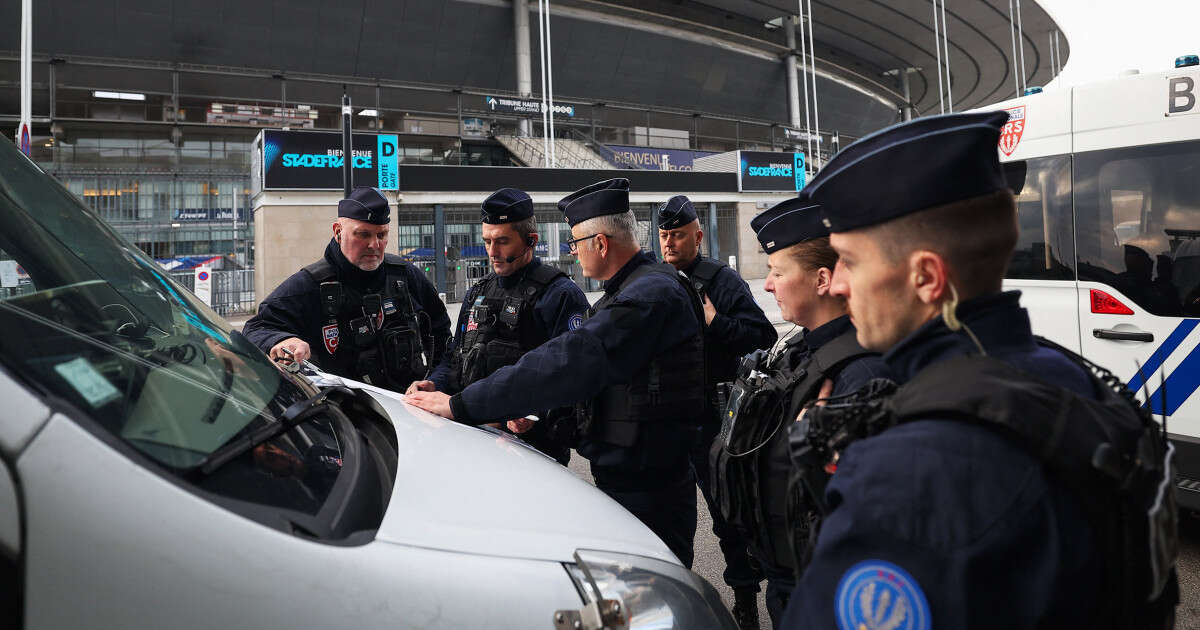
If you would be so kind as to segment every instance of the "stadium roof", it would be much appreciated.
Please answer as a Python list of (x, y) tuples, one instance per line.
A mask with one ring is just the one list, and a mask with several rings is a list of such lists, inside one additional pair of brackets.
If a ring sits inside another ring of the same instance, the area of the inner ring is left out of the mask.
[[(240, 0), (236, 3), (189, 0), (40, 0), (34, 4), (34, 54), (55, 57), (94, 57), (271, 70), (285, 76), (307, 73), (513, 92), (516, 88), (512, 7), (510, 0)], [(786, 79), (781, 58), (787, 53), (782, 30), (767, 23), (797, 10), (793, 0), (555, 0), (551, 8), (555, 98), (631, 103), (787, 123)], [(822, 128), (859, 136), (894, 121), (903, 99), (897, 77), (884, 74), (891, 69), (913, 67), (911, 99), (920, 114), (939, 112), (932, 2), (917, 0), (820, 0), (812, 2)], [(946, 3), (954, 108), (960, 111), (1014, 96), (1014, 66), (1008, 0), (955, 0)], [(1025, 67), (1029, 85), (1045, 84), (1053, 76), (1048, 45), (1058, 26), (1033, 0), (1022, 2)], [(539, 91), (538, 21), (531, 18), (534, 93)], [(21, 3), (9, 2), (0, 7), (0, 23), (19, 24)], [(14, 51), (19, 48), (15, 26), (0, 36), (0, 49)], [(1060, 35), (1061, 67), (1070, 53), (1066, 35)]]

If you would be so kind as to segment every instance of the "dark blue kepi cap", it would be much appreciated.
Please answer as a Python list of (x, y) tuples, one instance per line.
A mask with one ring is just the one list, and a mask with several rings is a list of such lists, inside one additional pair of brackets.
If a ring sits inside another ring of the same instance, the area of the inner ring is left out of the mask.
[(357, 220), (378, 225), (387, 225), (390, 221), (390, 206), (385, 196), (378, 189), (370, 187), (358, 187), (353, 189), (349, 197), (340, 201), (338, 205), (338, 216)]
[(833, 232), (842, 232), (878, 224), (922, 210), (995, 192), (1007, 186), (999, 163), (998, 144), (1000, 133), (1009, 116), (1003, 111), (925, 117), (890, 127), (851, 144), (832, 158), (804, 190), (821, 206), (826, 226)]
[(783, 201), (751, 219), (751, 225), (764, 251), (769, 254), (798, 243), (830, 235), (823, 222), (820, 207), (805, 195)]
[(671, 198), (657, 209), (658, 229), (667, 230), (676, 229), (697, 220), (697, 214), (691, 201), (686, 196), (678, 195)]
[(494, 224), (512, 223), (526, 219), (534, 214), (533, 202), (528, 194), (523, 191), (512, 188), (503, 188), (493, 193), (483, 201), (481, 211), (483, 223)]
[(564, 215), (569, 225), (573, 226), (583, 221), (599, 216), (624, 213), (628, 211), (629, 181), (623, 178), (614, 178), (585, 187), (563, 198), (558, 204), (558, 208)]

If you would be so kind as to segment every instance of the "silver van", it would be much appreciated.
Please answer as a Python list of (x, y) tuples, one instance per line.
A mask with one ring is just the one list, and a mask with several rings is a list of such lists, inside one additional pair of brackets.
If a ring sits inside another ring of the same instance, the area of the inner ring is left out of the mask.
[(0, 619), (31, 629), (86, 628), (735, 628), (712, 586), (683, 567), (647, 528), (611, 500), (544, 456), (509, 437), (445, 421), (405, 405), (396, 395), (353, 382), (284, 372), (222, 320), (7, 142), (0, 142), (0, 537)]

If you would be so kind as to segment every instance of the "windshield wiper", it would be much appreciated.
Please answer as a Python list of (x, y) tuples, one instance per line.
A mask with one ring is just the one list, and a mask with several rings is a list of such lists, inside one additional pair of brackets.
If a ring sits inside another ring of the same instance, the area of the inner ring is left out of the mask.
[(274, 438), (304, 422), (329, 406), (338, 404), (336, 398), (329, 398), (334, 394), (353, 397), (353, 391), (343, 386), (326, 388), (321, 392), (305, 400), (294, 403), (285, 410), (279, 420), (231, 441), (209, 454), (193, 469), (202, 477), (210, 475), (222, 466), (248, 452), (257, 446)]

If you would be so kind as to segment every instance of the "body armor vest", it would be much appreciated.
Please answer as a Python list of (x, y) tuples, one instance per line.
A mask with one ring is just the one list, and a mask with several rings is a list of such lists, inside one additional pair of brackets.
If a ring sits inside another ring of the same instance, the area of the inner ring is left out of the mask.
[[(711, 384), (730, 382), (735, 378), (740, 357), (727, 350), (723, 344), (713, 343), (709, 341), (705, 346), (706, 373)], [(728, 266), (720, 261), (702, 256), (688, 277), (699, 296), (702, 303), (713, 280), (720, 271)]]
[(366, 293), (338, 280), (335, 268), (324, 258), (303, 268), (320, 287), (323, 352), (314, 353), (333, 361), (336, 354), (346, 353), (352, 355), (351, 373), (341, 375), (385, 388), (402, 391), (413, 381), (425, 377), (434, 340), (426, 333), (430, 326), (427, 322), (423, 332), (408, 289), (402, 259), (387, 253), (383, 264), (385, 280), (380, 293)]
[(1090, 526), (1097, 551), (1106, 566), (1102, 592), (1096, 598), (1104, 628), (1171, 628), (1179, 595), (1175, 566), (1178, 541), (1172, 446), (1167, 442), (1166, 432), (1117, 377), (1072, 352), (1039, 337), (1039, 344), (1056, 349), (1086, 371), (1100, 397), (1095, 400), (1044, 382), (1004, 362), (984, 356), (961, 356), (927, 367), (902, 387), (872, 385), (838, 403), (808, 409), (803, 420), (791, 428), (791, 455), (796, 483), (803, 485), (823, 515), (828, 509), (824, 502), (825, 467), (852, 441), (878, 434), (899, 423), (933, 418), (978, 424), (1011, 437), (1040, 460), (1049, 477), (1063, 484), (1076, 498)]
[[(633, 375), (628, 383), (608, 386), (595, 398), (576, 409), (580, 436), (623, 447), (631, 447), (636, 442), (640, 423), (687, 419), (698, 427), (709, 410), (704, 368), (704, 343), (702, 335), (697, 335), (659, 354)], [(624, 280), (615, 292), (606, 295), (587, 311), (589, 318), (612, 303), (624, 288), (638, 278), (651, 273), (669, 274), (686, 289), (699, 322), (703, 322), (703, 310), (694, 289), (682, 274), (666, 262), (639, 266)]]
[(779, 569), (797, 569), (796, 555), (797, 539), (802, 549), (808, 538), (808, 510), (788, 510), (796, 495), (789, 486), (792, 479), (792, 466), (789, 458), (787, 430), (805, 404), (815, 400), (824, 381), (835, 378), (849, 362), (873, 354), (857, 344), (855, 331), (851, 330), (825, 343), (799, 364), (793, 354), (801, 350), (793, 346), (770, 365), (765, 365), (765, 353), (759, 350), (744, 361), (730, 396), (730, 401), (722, 420), (722, 428), (710, 452), (710, 470), (716, 501), (727, 520), (743, 531), (759, 557)]
[(514, 287), (504, 289), (497, 274), (491, 273), (480, 280), (480, 288), (471, 304), (463, 307), (469, 308), (467, 328), (461, 332), (450, 361), (452, 391), (460, 391), (472, 383), (488, 376), (501, 367), (514, 364), (526, 353), (548, 340), (548, 334), (535, 319), (535, 305), (550, 284), (565, 273), (543, 263), (529, 269)]

